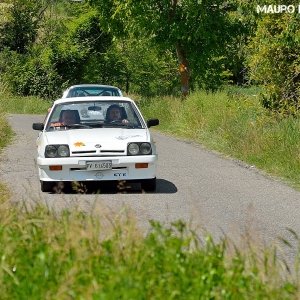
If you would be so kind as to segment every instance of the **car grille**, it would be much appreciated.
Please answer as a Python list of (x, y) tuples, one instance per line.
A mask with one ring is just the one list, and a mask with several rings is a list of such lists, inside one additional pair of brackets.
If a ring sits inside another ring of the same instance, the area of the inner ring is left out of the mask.
[(71, 152), (72, 156), (115, 156), (125, 154), (125, 150), (87, 150), (85, 151), (73, 151)]
[[(86, 169), (84, 168), (70, 168), (70, 171), (86, 171)], [(112, 170), (118, 170), (127, 169), (127, 167), (125, 166), (123, 167), (113, 167)]]
[(101, 153), (123, 153), (126, 151), (122, 150), (100, 150)]
[(91, 150), (93, 151), (72, 151), (72, 154), (89, 154), (96, 153), (96, 150)]

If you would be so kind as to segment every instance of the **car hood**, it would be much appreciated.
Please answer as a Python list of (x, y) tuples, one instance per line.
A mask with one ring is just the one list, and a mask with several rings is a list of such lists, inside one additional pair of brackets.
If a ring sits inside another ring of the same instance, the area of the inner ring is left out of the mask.
[(150, 142), (150, 137), (148, 129), (136, 129), (114, 128), (99, 128), (95, 129), (75, 129), (46, 132), (46, 144), (68, 144), (71, 152), (78, 151), (93, 151), (91, 150), (101, 149), (101, 151), (107, 151), (111, 152), (121, 150), (126, 150), (128, 142)]

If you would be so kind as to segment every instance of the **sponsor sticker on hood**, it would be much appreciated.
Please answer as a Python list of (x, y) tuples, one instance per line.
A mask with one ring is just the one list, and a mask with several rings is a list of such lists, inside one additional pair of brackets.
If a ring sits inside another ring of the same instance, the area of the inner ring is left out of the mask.
[(86, 145), (82, 142), (80, 141), (79, 141), (77, 142), (75, 142), (74, 145), (76, 147), (81, 147)]
[(122, 140), (138, 137), (144, 137), (141, 135), (129, 135), (127, 136), (117, 136), (116, 139)]

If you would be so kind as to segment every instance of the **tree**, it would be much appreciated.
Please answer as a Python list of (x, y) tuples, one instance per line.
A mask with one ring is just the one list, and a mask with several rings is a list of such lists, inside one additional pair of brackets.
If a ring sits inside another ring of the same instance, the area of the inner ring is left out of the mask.
[(118, 83), (126, 92), (136, 93), (145, 96), (163, 95), (168, 94), (175, 93), (177, 88), (176, 81), (172, 75), (175, 72), (174, 67), (176, 64), (173, 53), (160, 51), (156, 48), (149, 44), (147, 37), (137, 39), (132, 36), (128, 36), (125, 38), (116, 38), (110, 50), (110, 55), (115, 59), (115, 65), (111, 66), (112, 71), (114, 72)]
[[(289, 113), (294, 113), (300, 109), (300, 60), (299, 56), (300, 48), (300, 15), (297, 13), (283, 13), (279, 14), (275, 14), (262, 14), (259, 19), (256, 33), (249, 46), (250, 53), (248, 59), (251, 72), (251, 79), (256, 82), (263, 85), (264, 91), (261, 96), (262, 104), (267, 108), (277, 111)], [(298, 2), (294, 1), (294, 4), (297, 8)]]
[(247, 62), (247, 53), (248, 55), (247, 47), (251, 39), (254, 35), (257, 27), (257, 17), (256, 10), (257, 0), (247, 1), (249, 0), (229, 0), (228, 4), (230, 7), (229, 17), (231, 25), (230, 27), (231, 35), (230, 41), (227, 43), (225, 53), (225, 58), (224, 62), (227, 70), (230, 70), (230, 83), (240, 85), (250, 84), (249, 77), (249, 70)]
[(0, 26), (0, 51), (6, 48), (21, 54), (26, 52), (27, 50), (33, 43), (37, 37), (39, 27), (39, 23), (43, 17), (43, 15), (48, 6), (51, 1), (46, 1), (38, 0), (40, 1), (28, 0), (11, 0), (6, 7), (6, 18), (2, 22)]
[(199, 67), (203, 70), (205, 66), (209, 67), (212, 59), (222, 55), (226, 42), (229, 38), (228, 23), (226, 8), (223, 0), (215, 0), (213, 4), (207, 0), (149, 0), (145, 1), (135, 0), (90, 0), (89, 2), (97, 8), (108, 29), (118, 35), (123, 35), (128, 32), (149, 37), (161, 48), (170, 50), (176, 53), (179, 65), (178, 70), (180, 74), (182, 95), (186, 96), (190, 87), (190, 83), (191, 69)]

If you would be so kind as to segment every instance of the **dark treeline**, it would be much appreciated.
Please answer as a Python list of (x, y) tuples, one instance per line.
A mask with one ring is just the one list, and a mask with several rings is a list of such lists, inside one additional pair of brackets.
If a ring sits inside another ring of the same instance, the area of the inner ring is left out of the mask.
[[(87, 83), (96, 83), (116, 85), (128, 93), (136, 93), (143, 96), (166, 95), (185, 95), (192, 90), (199, 89), (214, 91), (228, 84), (248, 85), (253, 84), (263, 86), (261, 101), (264, 106), (274, 110), (294, 113), (299, 107), (299, 81), (300, 15), (297, 10), (293, 12), (271, 13), (276, 4), (267, 1), (263, 6), (255, 1), (239, 0), (159, 0), (122, 0), (95, 0), (83, 1), (51, 0), (8, 0), (0, 2), (0, 82), (13, 93), (24, 95), (37, 95), (44, 98), (54, 98), (60, 96), (63, 89), (72, 84)], [(294, 3), (288, 3), (298, 8), (298, 3)]]

